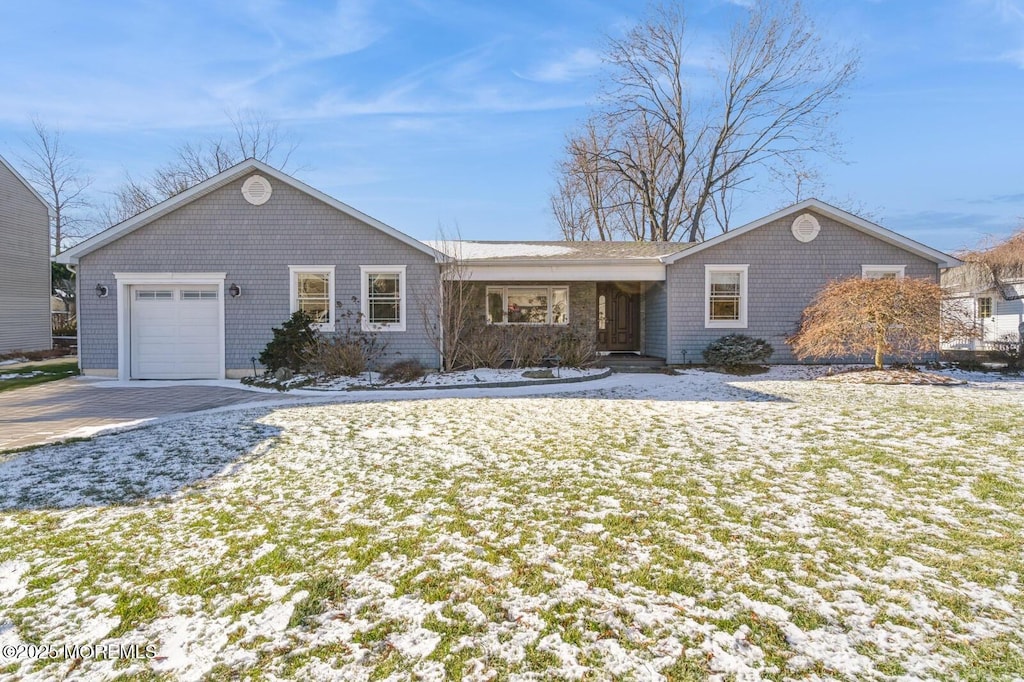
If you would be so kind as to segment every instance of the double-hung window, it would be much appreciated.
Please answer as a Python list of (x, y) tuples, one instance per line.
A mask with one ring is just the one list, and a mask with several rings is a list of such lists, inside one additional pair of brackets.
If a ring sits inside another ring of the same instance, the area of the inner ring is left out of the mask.
[(289, 266), (290, 278), (291, 312), (304, 311), (314, 319), (314, 327), (323, 331), (333, 331), (335, 327), (335, 266), (303, 266)]
[(747, 283), (748, 265), (705, 265), (705, 328), (746, 328), (748, 302)]
[(551, 287), (541, 286), (513, 286), (501, 287), (494, 286), (486, 288), (486, 311), (488, 324), (559, 325), (566, 325), (568, 321), (568, 287), (562, 286)]
[(361, 266), (361, 312), (362, 330), (367, 331), (406, 331), (406, 315), (407, 293), (405, 283), (406, 266)]

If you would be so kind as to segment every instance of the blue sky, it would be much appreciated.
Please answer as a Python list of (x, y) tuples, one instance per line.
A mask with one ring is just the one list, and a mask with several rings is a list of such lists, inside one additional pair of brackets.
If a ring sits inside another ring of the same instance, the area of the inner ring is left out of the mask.
[[(261, 109), (299, 143), (289, 169), (300, 179), (417, 238), (436, 238), (439, 225), (474, 239), (558, 239), (547, 202), (565, 135), (586, 116), (600, 85), (600, 51), (605, 35), (621, 35), (642, 13), (643, 3), (630, 0), (476, 0), (355, 0), (300, 2), (205, 0), (114, 2), (0, 0), (0, 92), (0, 153), (18, 166), (32, 115), (61, 128), (93, 180), (92, 192), (100, 201), (129, 174), (142, 177), (171, 157), (173, 146), (228, 130), (227, 111)], [(941, 249), (954, 250), (990, 235), (1006, 235), (1024, 221), (1024, 0), (807, 0), (806, 6), (826, 40), (859, 50), (863, 65), (834, 128), (844, 147), (844, 163), (824, 161), (822, 199), (840, 202), (893, 229)], [(721, 38), (743, 1), (696, 0), (686, 3), (696, 55)], [(756, 219), (790, 202), (785, 193), (761, 187), (742, 196), (734, 224)]]

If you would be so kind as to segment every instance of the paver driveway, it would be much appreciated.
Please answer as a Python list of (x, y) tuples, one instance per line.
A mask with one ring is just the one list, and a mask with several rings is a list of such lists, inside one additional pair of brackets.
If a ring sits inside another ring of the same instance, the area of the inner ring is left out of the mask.
[(194, 412), (217, 407), (271, 399), (279, 401), (280, 395), (224, 387), (193, 385), (151, 387), (143, 386), (97, 386), (98, 382), (80, 378), (72, 378), (0, 393), (0, 451), (61, 440), (86, 433), (88, 429), (181, 413)]

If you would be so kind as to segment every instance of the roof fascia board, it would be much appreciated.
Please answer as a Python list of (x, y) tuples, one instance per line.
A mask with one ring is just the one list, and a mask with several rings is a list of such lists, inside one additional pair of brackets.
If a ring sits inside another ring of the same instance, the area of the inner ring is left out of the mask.
[(530, 266), (546, 267), (551, 266), (581, 266), (608, 265), (641, 267), (645, 266), (662, 264), (661, 258), (656, 256), (642, 257), (631, 257), (625, 256), (619, 258), (611, 257), (591, 259), (587, 258), (565, 259), (558, 259), (541, 257), (533, 258), (528, 257), (491, 259), (451, 259), (458, 262), (475, 267)]
[(665, 281), (665, 266), (657, 262), (649, 262), (630, 266), (622, 263), (597, 265), (590, 263), (577, 261), (572, 263), (562, 263), (558, 265), (539, 262), (516, 265), (504, 263), (480, 267), (480, 263), (467, 263), (465, 268), (461, 273), (466, 279), (474, 281), (503, 282), (528, 282), (532, 281), (559, 282), (582, 281)]

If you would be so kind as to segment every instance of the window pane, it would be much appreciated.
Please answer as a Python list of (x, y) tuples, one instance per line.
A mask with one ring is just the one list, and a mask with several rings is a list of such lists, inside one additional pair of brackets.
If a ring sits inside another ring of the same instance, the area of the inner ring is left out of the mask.
[(598, 326), (600, 330), (606, 330), (606, 315), (607, 311), (606, 306), (606, 299), (605, 295), (600, 295), (598, 303)]
[(741, 272), (712, 272), (709, 276), (710, 286), (709, 319), (720, 321), (739, 321), (740, 310)]
[(711, 301), (710, 318), (713, 320), (739, 320), (739, 310), (738, 299), (730, 300), (713, 300)]
[(548, 289), (509, 288), (507, 296), (507, 314), (509, 323), (536, 324), (545, 324), (548, 320)]
[(371, 295), (389, 295), (397, 298), (399, 286), (399, 274), (371, 274), (369, 277)]
[(978, 317), (993, 317), (992, 297), (982, 297), (977, 300), (978, 308)]
[(136, 300), (173, 300), (173, 291), (136, 291)]
[(316, 323), (330, 324), (330, 293), (329, 281), (330, 273), (322, 272), (296, 272), (297, 309), (310, 315)]
[(298, 303), (299, 310), (308, 313), (317, 323), (325, 323), (329, 322), (329, 306), (327, 301), (321, 301), (305, 299), (300, 299)]
[(551, 324), (566, 324), (568, 321), (568, 288), (552, 288), (551, 292), (552, 306), (552, 315)]
[(309, 296), (316, 296), (326, 298), (329, 290), (328, 281), (328, 275), (325, 273), (298, 273), (298, 291), (300, 297)]
[(181, 300), (217, 300), (217, 291), (181, 291)]
[(487, 320), (489, 324), (500, 324), (504, 322), (504, 309), (503, 294), (501, 290), (489, 290), (487, 293)]
[(401, 324), (401, 308), (400, 275), (396, 273), (368, 273), (367, 277), (368, 291), (368, 322), (372, 324)]
[(398, 303), (375, 302), (371, 302), (370, 307), (370, 318), (371, 322), (379, 324), (400, 323), (400, 307)]

